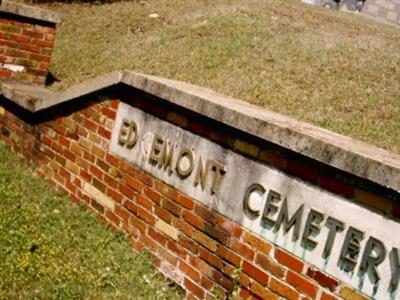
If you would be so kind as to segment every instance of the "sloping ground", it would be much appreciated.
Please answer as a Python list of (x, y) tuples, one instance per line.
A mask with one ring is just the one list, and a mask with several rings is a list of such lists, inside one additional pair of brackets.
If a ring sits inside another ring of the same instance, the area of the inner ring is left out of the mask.
[(25, 166), (13, 153), (0, 144), (0, 299), (146, 299), (181, 299), (181, 296), (156, 274), (148, 256), (144, 254), (135, 254), (131, 249), (128, 242), (120, 234), (114, 233), (105, 226), (97, 223), (94, 216), (83, 208), (71, 204), (68, 198), (58, 195), (47, 186), (43, 180), (34, 176), (32, 171)]
[[(356, 15), (342, 13), (300, 3), (296, 0), (254, 0), (250, 1), (234, 0), (140, 0), (101, 5), (86, 5), (82, 4), (54, 5), (49, 7), (62, 12), (65, 20), (59, 33), (51, 71), (60, 80), (53, 88), (62, 88), (96, 75), (119, 69), (129, 69), (144, 73), (185, 81), (210, 88), (261, 106), (400, 153), (399, 107), (400, 93), (400, 29), (386, 26)], [(150, 13), (157, 13), (160, 18), (149, 18)]]

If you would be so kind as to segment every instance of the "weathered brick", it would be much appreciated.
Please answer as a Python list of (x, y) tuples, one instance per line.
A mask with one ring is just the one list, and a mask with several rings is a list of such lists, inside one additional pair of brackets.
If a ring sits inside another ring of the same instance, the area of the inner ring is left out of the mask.
[(162, 220), (158, 220), (155, 224), (155, 227), (166, 235), (173, 239), (174, 240), (178, 240), (179, 238), (179, 234), (178, 230), (174, 227), (166, 223)]
[(301, 260), (286, 252), (276, 247), (275, 252), (275, 259), (280, 263), (292, 270), (300, 274), (303, 268), (304, 264)]
[(269, 279), (269, 275), (253, 264), (252, 264), (245, 260), (242, 265), (243, 271), (247, 274), (252, 278), (256, 280), (260, 283), (264, 285), (266, 285), (267, 284)]
[(262, 267), (262, 268), (275, 276), (279, 278), (283, 278), (285, 274), (285, 269), (279, 264), (274, 261), (269, 257), (265, 255), (259, 253), (256, 257), (256, 263)]
[(200, 281), (201, 276), (199, 272), (193, 268), (188, 264), (182, 261), (180, 261), (179, 264), (179, 270), (180, 270), (192, 279), (193, 281), (198, 282)]
[(277, 295), (272, 292), (267, 288), (260, 284), (256, 282), (252, 282), (250, 286), (250, 291), (257, 295), (258, 296), (262, 299), (274, 300), (278, 300), (279, 298)]
[(272, 246), (270, 243), (260, 238), (249, 232), (245, 232), (243, 237), (243, 241), (259, 251), (263, 253), (268, 255), (271, 250)]
[(306, 274), (307, 276), (316, 281), (322, 286), (332, 291), (335, 291), (339, 284), (339, 282), (335, 279), (330, 276), (327, 275), (314, 268), (310, 267), (309, 267)]
[(172, 213), (174, 215), (179, 217), (181, 214), (182, 208), (175, 203), (171, 201), (166, 198), (163, 198), (161, 202), (161, 206)]
[(230, 244), (230, 248), (237, 254), (251, 261), (253, 260), (255, 255), (255, 251), (245, 244), (241, 242), (234, 238), (232, 238)]
[(208, 263), (212, 266), (218, 269), (222, 269), (224, 264), (224, 262), (217, 256), (212, 253), (206, 249), (202, 247), (200, 247), (199, 252), (199, 257)]
[(329, 294), (325, 292), (323, 292), (321, 296), (320, 300), (338, 300), (340, 299), (336, 297), (336, 296)]
[(183, 219), (190, 224), (197, 228), (201, 230), (205, 227), (205, 221), (199, 217), (191, 211), (185, 210), (183, 210), (182, 215)]
[(242, 259), (237, 255), (233, 252), (224, 246), (220, 245), (218, 245), (217, 252), (218, 255), (225, 260), (237, 267), (239, 267), (241, 264)]
[(222, 216), (218, 215), (216, 219), (218, 226), (234, 236), (234, 237), (238, 238), (241, 236), (242, 232), (242, 228), (238, 225), (234, 223), (226, 218)]
[(274, 278), (271, 278), (271, 279), (268, 286), (271, 290), (272, 291), (289, 300), (297, 300), (299, 296), (299, 293), (295, 290), (286, 284)]
[(195, 295), (198, 299), (203, 299), (205, 295), (205, 290), (197, 285), (187, 278), (184, 279), (184, 284), (185, 288)]
[(137, 192), (141, 192), (142, 191), (144, 186), (143, 185), (141, 182), (134, 178), (126, 175), (125, 177), (124, 175), (124, 180), (128, 186), (132, 188), (133, 190)]
[(207, 248), (214, 252), (217, 250), (217, 243), (205, 234), (199, 231), (195, 231), (192, 237), (195, 240)]
[(370, 298), (361, 293), (347, 286), (343, 286), (340, 291), (339, 294), (343, 299), (348, 300), (366, 300)]
[(296, 273), (291, 271), (288, 271), (287, 276), (287, 282), (297, 290), (300, 292), (304, 293), (311, 297), (311, 298), (315, 299), (317, 294), (318, 288), (315, 284)]

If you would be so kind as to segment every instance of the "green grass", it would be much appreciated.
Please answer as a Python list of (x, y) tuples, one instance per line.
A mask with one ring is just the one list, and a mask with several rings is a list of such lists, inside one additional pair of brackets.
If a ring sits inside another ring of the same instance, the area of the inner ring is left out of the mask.
[[(58, 4), (47, 6), (65, 15), (58, 36), (51, 68), (52, 73), (61, 81), (52, 88), (64, 88), (94, 76), (118, 69), (129, 69), (144, 73), (176, 79), (211, 88), (222, 93), (236, 97), (268, 109), (291, 116), (396, 152), (400, 152), (400, 83), (400, 29), (380, 24), (363, 17), (304, 4), (297, 0), (137, 0), (101, 5), (75, 4)], [(160, 19), (149, 18), (149, 13), (159, 13)]]
[(175, 289), (168, 287), (168, 283), (156, 273), (147, 254), (143, 253), (135, 254), (131, 249), (127, 240), (120, 234), (112, 232), (109, 228), (96, 222), (94, 214), (88, 212), (82, 207), (71, 204), (67, 198), (52, 191), (41, 178), (36, 177), (30, 169), (26, 167), (17, 156), (0, 143), (0, 299), (146, 299), (182, 299)]

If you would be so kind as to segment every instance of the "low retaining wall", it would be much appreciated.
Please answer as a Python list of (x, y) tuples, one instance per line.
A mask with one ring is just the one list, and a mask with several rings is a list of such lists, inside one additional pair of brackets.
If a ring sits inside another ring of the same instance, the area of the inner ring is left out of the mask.
[(46, 90), (19, 83), (0, 82), (0, 139), (9, 145), (37, 168), (37, 172), (78, 203), (84, 203), (99, 215), (99, 219), (128, 234), (134, 249), (148, 248), (158, 269), (186, 290), (188, 299), (204, 299), (216, 294), (223, 296), (231, 293), (235, 286), (233, 274), (239, 274), (240, 295), (257, 299), (400, 299), (397, 292), (400, 273), (399, 247), (400, 217), (399, 195), (400, 187), (400, 159), (397, 155), (295, 120), (281, 116), (201, 88), (179, 82), (128, 72), (116, 72), (74, 87), (62, 93), (52, 93)]
[(0, 1), (0, 78), (4, 78), (22, 80), (41, 84), (45, 84), (54, 44), (57, 26), (61, 19), (59, 15), (54, 12), (5, 0)]

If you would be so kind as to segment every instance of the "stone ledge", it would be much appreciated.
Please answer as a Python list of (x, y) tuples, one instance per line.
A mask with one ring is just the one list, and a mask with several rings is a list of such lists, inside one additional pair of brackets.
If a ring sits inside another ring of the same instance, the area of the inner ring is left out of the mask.
[(0, 94), (33, 113), (69, 101), (105, 88), (121, 84), (146, 92), (172, 103), (221, 122), (230, 126), (331, 166), (396, 191), (400, 192), (400, 155), (382, 149), (324, 129), (275, 113), (236, 99), (222, 95), (208, 89), (181, 82), (136, 73), (128, 71), (116, 71), (74, 86), (64, 91), (56, 93), (31, 85), (4, 81), (0, 83)]
[(39, 8), (18, 3), (5, 0), (1, 0), (0, 11), (1, 12), (12, 14), (29, 18), (47, 22), (56, 24), (61, 22), (62, 18), (58, 13), (52, 11)]

